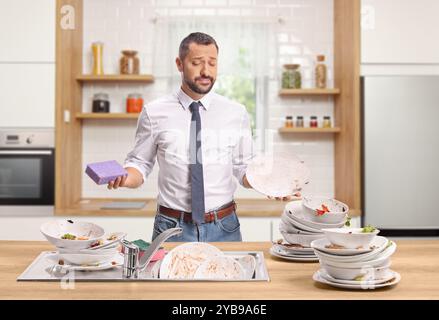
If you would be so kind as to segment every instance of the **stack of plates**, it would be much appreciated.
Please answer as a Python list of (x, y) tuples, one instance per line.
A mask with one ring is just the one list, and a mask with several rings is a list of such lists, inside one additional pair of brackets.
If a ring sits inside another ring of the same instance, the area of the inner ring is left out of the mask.
[(372, 241), (368, 247), (364, 248), (349, 249), (332, 245), (330, 241), (325, 238), (313, 241), (311, 245), (314, 250), (315, 254), (319, 259), (321, 268), (313, 275), (313, 279), (318, 282), (341, 288), (350, 289), (374, 289), (394, 285), (399, 282), (401, 278), (398, 273), (390, 269), (391, 263), (390, 258), (396, 249), (396, 244), (384, 237), (376, 236)]
[[(53, 252), (48, 258), (51, 262), (54, 262), (56, 267), (65, 270), (101, 270), (117, 266), (123, 264), (123, 258), (120, 253), (120, 242), (126, 235), (126, 233), (118, 232), (106, 234), (103, 228), (94, 223), (68, 220), (54, 220), (44, 223), (41, 227), (41, 231), (46, 238), (50, 242), (56, 247), (57, 251)], [(69, 235), (68, 239), (66, 239), (66, 235)]]
[(328, 228), (337, 228), (341, 227), (345, 224), (347, 215), (343, 217), (339, 223), (333, 224), (321, 223), (308, 220), (306, 216), (302, 213), (304, 209), (301, 201), (292, 201), (287, 204), (281, 217), (279, 229), (283, 237), (284, 241), (281, 240), (274, 244), (270, 251), (271, 255), (291, 261), (312, 261), (317, 262), (318, 258), (311, 247), (311, 242), (320, 239), (325, 238), (325, 235), (321, 229)]

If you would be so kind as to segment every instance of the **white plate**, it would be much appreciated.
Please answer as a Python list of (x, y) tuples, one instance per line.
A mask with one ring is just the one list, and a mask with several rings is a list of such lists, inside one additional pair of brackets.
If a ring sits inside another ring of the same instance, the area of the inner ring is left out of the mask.
[(203, 280), (242, 280), (246, 278), (246, 273), (243, 267), (238, 261), (233, 258), (228, 256), (223, 255), (221, 256), (216, 256), (205, 260), (197, 269), (192, 279)]
[(369, 290), (381, 288), (395, 285), (400, 282), (401, 278), (400, 274), (394, 271), (391, 272), (394, 272), (394, 277), (391, 281), (383, 283), (370, 285), (368, 283), (367, 285), (361, 284), (344, 284), (330, 281), (326, 279), (321, 275), (320, 270), (318, 270), (318, 271), (314, 273), (313, 278), (314, 281), (332, 286), (334, 287), (346, 289), (363, 290)]
[(324, 228), (339, 228), (343, 226), (346, 222), (346, 218), (342, 221), (340, 223), (332, 224), (321, 223), (307, 220), (303, 214), (303, 208), (302, 201), (290, 201), (285, 207), (284, 212), (287, 218), (291, 219), (292, 221), (297, 222), (302, 225), (305, 225), (311, 228), (315, 229), (320, 230)]
[(284, 238), (288, 243), (293, 244), (299, 244), (305, 247), (310, 247), (311, 242), (318, 239), (324, 238), (324, 234), (308, 235), (306, 235), (290, 234), (281, 230), (280, 231), (281, 233)]
[(263, 154), (255, 157), (248, 166), (246, 172), (246, 176), (251, 186), (257, 191), (265, 195), (275, 197), (283, 197), (295, 194), (296, 192), (301, 191), (304, 185), (308, 183), (310, 174), (309, 169), (303, 164), (305, 163), (291, 153), (287, 152), (281, 152), (283, 153), (269, 154)]
[(338, 256), (321, 252), (320, 250), (314, 249), (317, 256), (328, 264), (340, 267), (346, 267), (347, 264), (353, 268), (359, 267), (366, 266), (371, 263), (375, 265), (375, 261), (381, 261), (391, 256), (395, 252), (397, 245), (391, 240), (388, 247), (386, 242), (386, 244), (378, 249), (368, 253), (352, 256)]
[(228, 256), (233, 258), (240, 263), (243, 268), (245, 272), (245, 278), (248, 279), (252, 279), (256, 269), (256, 260), (254, 256), (248, 254), (248, 255), (235, 256), (229, 255)]
[(280, 223), (279, 227), (280, 231), (281, 229), (289, 233), (296, 234), (302, 234), (315, 235), (316, 233), (317, 232), (313, 232), (302, 230), (296, 227), (292, 221), (285, 216), (285, 214), (282, 214)]
[(286, 256), (279, 254), (273, 250), (273, 248), (272, 247), (269, 251), (270, 254), (278, 258), (290, 261), (303, 262), (317, 262), (319, 261), (316, 257), (312, 257), (294, 256)]
[[(54, 270), (57, 270), (61, 272), (74, 271), (99, 271), (114, 268), (123, 265), (124, 261), (124, 257), (119, 253), (115, 254), (113, 258), (108, 262), (96, 265), (75, 265), (69, 264), (59, 265), (59, 257), (57, 252), (53, 252), (53, 254), (46, 257), (50, 262), (54, 263)], [(115, 262), (115, 264), (112, 263)]]
[(103, 253), (98, 251), (94, 254), (86, 253), (87, 254), (81, 253), (59, 253), (59, 259), (64, 261), (65, 263), (75, 265), (88, 265), (103, 264), (111, 261), (115, 255), (119, 253), (115, 248), (111, 250), (107, 250)]
[(286, 212), (283, 212), (281, 216), (281, 219), (285, 219), (297, 229), (299, 229), (309, 233), (317, 234), (318, 233), (323, 234), (323, 232), (319, 229), (303, 224), (297, 221), (291, 219)]
[(375, 249), (379, 249), (386, 245), (388, 240), (383, 237), (376, 237), (372, 242), (368, 248), (362, 249), (352, 249), (342, 248), (338, 249), (332, 248), (326, 248), (331, 245), (330, 241), (326, 238), (316, 240), (311, 243), (311, 247), (328, 254), (339, 256), (350, 256), (362, 254), (366, 253), (371, 252)]
[(165, 279), (193, 279), (195, 273), (200, 265), (206, 260), (217, 256), (221, 256), (224, 254), (217, 248), (209, 244), (201, 242), (188, 242), (180, 245), (171, 250), (164, 258), (160, 268), (160, 278)]
[(323, 268), (322, 268), (318, 271), (320, 271), (320, 275), (327, 280), (331, 282), (341, 283), (342, 284), (352, 284), (356, 285), (360, 284), (369, 285), (374, 285), (383, 283), (388, 281), (394, 278), (395, 276), (394, 271), (388, 268), (386, 270), (381, 278), (373, 280), (350, 280), (338, 279), (333, 277)]
[(316, 257), (313, 251), (292, 251), (288, 250), (281, 246), (274, 244), (273, 245), (273, 250), (274, 250), (278, 253), (287, 256), (311, 256)]
[[(103, 242), (102, 243), (101, 245), (92, 247), (85, 250), (97, 250), (113, 247), (114, 244), (116, 246), (121, 240), (125, 238), (127, 234), (123, 232), (111, 232), (113, 233), (106, 234), (99, 240)], [(116, 238), (112, 240), (107, 240), (112, 236), (114, 235)]]

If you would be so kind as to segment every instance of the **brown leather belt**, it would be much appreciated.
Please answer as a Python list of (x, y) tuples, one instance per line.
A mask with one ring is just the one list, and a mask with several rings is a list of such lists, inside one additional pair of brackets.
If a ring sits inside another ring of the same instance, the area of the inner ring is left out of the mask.
[[(236, 209), (236, 204), (233, 200), (232, 202), (228, 204), (223, 208), (205, 213), (204, 218), (204, 223), (210, 223), (215, 221), (215, 211), (216, 213), (217, 219), (221, 219), (233, 213)], [(159, 205), (159, 213), (163, 214), (167, 216), (175, 218), (180, 219), (182, 213), (184, 213), (183, 220), (187, 223), (191, 223), (193, 222), (191, 213), (172, 209)]]

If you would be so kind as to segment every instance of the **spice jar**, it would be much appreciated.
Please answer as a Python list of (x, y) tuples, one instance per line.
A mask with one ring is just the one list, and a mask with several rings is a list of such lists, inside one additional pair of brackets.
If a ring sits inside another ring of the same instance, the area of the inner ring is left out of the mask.
[(315, 67), (315, 86), (318, 88), (326, 88), (327, 84), (327, 67), (324, 62), (325, 60), (325, 56), (323, 55), (318, 55), (317, 58), (317, 63)]
[(129, 94), (126, 101), (126, 109), (127, 113), (139, 113), (142, 111), (143, 105), (143, 99), (141, 95), (136, 93), (131, 93), (133, 94)]
[(92, 73), (94, 75), (101, 75), (104, 73), (103, 68), (103, 43), (101, 42), (96, 42), (92, 43), (93, 64)]
[(303, 116), (297, 116), (296, 119), (296, 127), (300, 127), (298, 128), (304, 127), (304, 123)]
[(310, 119), (310, 123), (309, 127), (313, 128), (317, 128), (318, 126), (317, 116), (311, 116)]
[(120, 73), (123, 74), (139, 74), (139, 63), (140, 65), (139, 58), (135, 55), (137, 55), (137, 51), (131, 50), (123, 50), (122, 52), (123, 56), (120, 59)]
[(284, 70), (282, 74), (282, 88), (287, 89), (297, 89), (301, 88), (301, 84), (302, 80), (301, 78), (301, 74), (299, 70), (300, 65), (298, 64), (285, 64), (284, 66)]
[(108, 94), (104, 93), (96, 93), (98, 94), (94, 94), (93, 98), (92, 107), (92, 112), (101, 113), (106, 113), (110, 112), (110, 104)]
[(323, 121), (323, 128), (330, 128), (332, 127), (331, 123), (331, 119), (330, 116), (324, 116)]
[(286, 116), (285, 125), (286, 128), (290, 128), (294, 127), (293, 122), (293, 117), (291, 116)]

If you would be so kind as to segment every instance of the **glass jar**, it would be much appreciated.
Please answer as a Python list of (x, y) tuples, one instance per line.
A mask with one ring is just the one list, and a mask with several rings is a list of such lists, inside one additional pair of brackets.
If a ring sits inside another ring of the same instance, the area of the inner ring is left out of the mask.
[(291, 116), (286, 116), (285, 125), (286, 128), (292, 128), (294, 126), (293, 123), (293, 117)]
[(300, 65), (298, 64), (285, 64), (284, 66), (284, 70), (282, 74), (282, 88), (287, 89), (297, 89), (301, 88), (302, 82), (301, 74), (299, 69)]
[(326, 88), (327, 84), (327, 67), (324, 62), (325, 60), (325, 56), (323, 55), (318, 55), (317, 58), (317, 63), (315, 67), (315, 84), (316, 88)]
[(92, 104), (92, 112), (99, 113), (106, 113), (110, 112), (110, 105), (109, 98), (108, 94), (104, 93), (96, 93), (98, 94), (94, 94)]
[(127, 113), (139, 113), (142, 111), (143, 105), (143, 99), (141, 94), (133, 93), (128, 95), (126, 103), (126, 109)]
[(103, 67), (103, 43), (101, 42), (96, 42), (92, 43), (93, 64), (92, 73), (94, 75), (100, 75), (104, 74)]
[(317, 128), (318, 126), (317, 116), (311, 116), (310, 119), (310, 123), (309, 127), (312, 128)]
[(304, 127), (304, 121), (303, 116), (297, 116), (296, 119), (296, 127), (300, 128)]
[(122, 52), (123, 56), (120, 59), (120, 73), (123, 74), (139, 74), (139, 67), (140, 63), (139, 58), (135, 55), (137, 55), (137, 51), (131, 50), (123, 50)]
[(329, 116), (324, 116), (323, 121), (323, 128), (331, 128), (332, 126), (331, 121), (331, 117)]

